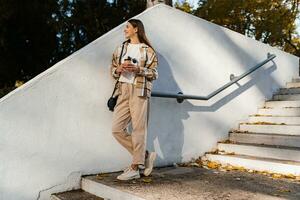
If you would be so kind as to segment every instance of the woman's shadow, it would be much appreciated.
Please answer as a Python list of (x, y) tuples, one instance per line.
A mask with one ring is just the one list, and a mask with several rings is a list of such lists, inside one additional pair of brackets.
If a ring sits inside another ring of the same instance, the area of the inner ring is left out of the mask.
[[(164, 166), (173, 165), (173, 163), (177, 163), (182, 161), (182, 153), (184, 141), (184, 127), (183, 120), (188, 119), (190, 116), (187, 111), (185, 106), (180, 105), (174, 98), (170, 98), (150, 97), (150, 104), (149, 117), (147, 146), (150, 151), (156, 151), (158, 156), (157, 157), (156, 162), (158, 166)], [(164, 66), (162, 67), (158, 67), (159, 78), (153, 82), (153, 87), (152, 91), (157, 91), (174, 93), (178, 93), (181, 89), (174, 78), (171, 67), (167, 60), (163, 56), (158, 53), (159, 66)], [(185, 104), (189, 104), (188, 102), (184, 102)]]

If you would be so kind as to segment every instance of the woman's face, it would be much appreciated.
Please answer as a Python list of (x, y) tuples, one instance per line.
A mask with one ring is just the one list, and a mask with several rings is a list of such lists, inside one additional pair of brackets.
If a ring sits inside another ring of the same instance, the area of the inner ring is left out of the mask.
[(137, 28), (135, 28), (128, 22), (127, 21), (124, 31), (125, 37), (128, 39), (135, 35), (136, 33), (137, 35)]

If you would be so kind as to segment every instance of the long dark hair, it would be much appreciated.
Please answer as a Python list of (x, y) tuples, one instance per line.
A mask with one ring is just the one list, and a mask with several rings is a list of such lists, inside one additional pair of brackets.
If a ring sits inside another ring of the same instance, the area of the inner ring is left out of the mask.
[[(141, 20), (137, 19), (129, 19), (128, 21), (135, 29), (137, 26), (138, 31), (137, 33), (139, 41), (144, 43), (151, 47), (153, 50), (154, 51), (155, 51), (148, 39), (145, 33), (144, 25), (143, 24)], [(130, 39), (127, 40), (130, 42)]]

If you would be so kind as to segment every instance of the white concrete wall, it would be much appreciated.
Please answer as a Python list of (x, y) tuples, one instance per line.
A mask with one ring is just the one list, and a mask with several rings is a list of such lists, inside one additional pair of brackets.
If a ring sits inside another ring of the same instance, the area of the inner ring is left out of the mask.
[[(109, 69), (113, 49), (124, 40), (123, 30), (125, 22), (83, 48), (79, 50), (7, 95), (0, 99), (0, 199), (15, 200), (49, 199), (51, 193), (78, 188), (81, 175), (119, 170), (130, 164), (131, 156), (114, 138), (111, 133), (111, 121), (112, 113), (106, 108), (106, 103), (113, 89), (114, 81), (110, 76)], [(174, 99), (152, 97), (147, 145), (148, 149), (158, 152), (157, 166), (169, 165), (175, 162), (183, 162), (199, 156), (215, 147), (217, 141), (227, 138), (229, 129), (237, 126), (239, 122), (247, 119), (248, 114), (253, 114), (263, 101), (270, 98), (274, 90), (282, 86), (298, 74), (298, 58), (262, 43), (160, 3), (135, 17), (143, 21), (149, 38), (158, 53), (159, 65), (159, 79), (155, 81), (153, 91), (183, 92), (187, 94), (206, 95), (229, 81), (230, 73), (238, 75), (266, 58), (268, 52), (276, 54), (275, 60), (241, 81), (240, 86), (234, 85), (208, 101), (188, 100), (179, 105)]]

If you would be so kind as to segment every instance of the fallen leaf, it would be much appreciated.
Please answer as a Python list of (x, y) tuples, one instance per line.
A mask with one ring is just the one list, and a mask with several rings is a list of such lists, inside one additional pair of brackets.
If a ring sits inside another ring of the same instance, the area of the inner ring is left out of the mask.
[(283, 176), (280, 174), (272, 174), (272, 177), (275, 178), (281, 178)]
[(142, 178), (143, 182), (149, 183), (153, 181), (152, 180), (151, 178), (143, 178), (143, 180)]
[(218, 167), (221, 165), (215, 162), (210, 161), (209, 163), (208, 161), (207, 167), (214, 169), (218, 168)]
[(284, 176), (287, 178), (296, 179), (296, 178), (297, 177), (292, 174), (288, 174)]
[(189, 165), (199, 167), (199, 164), (194, 162), (195, 163), (192, 163)]

